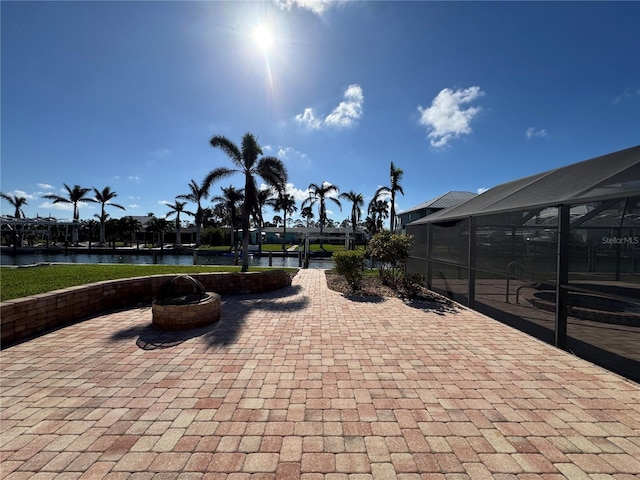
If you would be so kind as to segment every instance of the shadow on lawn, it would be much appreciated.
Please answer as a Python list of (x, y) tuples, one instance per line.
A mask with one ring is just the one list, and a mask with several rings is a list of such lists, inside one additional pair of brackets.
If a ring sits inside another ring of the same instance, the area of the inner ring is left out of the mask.
[(143, 326), (139, 325), (123, 329), (114, 333), (111, 338), (115, 341), (137, 337), (136, 345), (143, 350), (151, 350), (174, 347), (190, 339), (201, 337), (212, 347), (223, 346), (233, 344), (239, 336), (250, 313), (256, 310), (271, 312), (299, 310), (304, 308), (309, 301), (304, 297), (293, 299), (287, 298), (297, 295), (302, 288), (299, 286), (289, 286), (278, 290), (262, 294), (230, 295), (222, 297), (222, 309), (220, 321), (203, 327), (180, 331), (165, 331), (157, 328), (151, 324)]

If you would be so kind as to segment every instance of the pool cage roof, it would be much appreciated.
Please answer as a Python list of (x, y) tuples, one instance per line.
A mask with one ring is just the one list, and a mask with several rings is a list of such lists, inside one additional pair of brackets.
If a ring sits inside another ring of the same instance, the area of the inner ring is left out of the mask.
[(640, 196), (640, 145), (580, 162), (499, 185), (459, 205), (440, 211), (411, 223), (410, 225), (444, 222), (474, 216), (525, 210), (539, 209), (561, 205), (572, 205), (611, 199)]

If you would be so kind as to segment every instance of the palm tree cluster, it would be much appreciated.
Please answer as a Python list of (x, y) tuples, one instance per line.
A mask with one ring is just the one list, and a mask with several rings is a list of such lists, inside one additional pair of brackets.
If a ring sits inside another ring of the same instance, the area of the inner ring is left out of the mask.
[[(196, 246), (201, 245), (201, 230), (211, 217), (223, 218), (230, 227), (230, 247), (237, 247), (234, 235), (239, 222), (242, 233), (242, 252), (249, 251), (249, 231), (251, 220), (258, 229), (258, 238), (261, 239), (261, 229), (266, 226), (261, 212), (266, 205), (271, 206), (275, 212), (282, 212), (283, 217), (275, 216), (273, 221), (284, 225), (283, 252), (286, 247), (286, 227), (297, 208), (295, 198), (287, 190), (288, 175), (284, 163), (276, 157), (263, 156), (263, 151), (254, 135), (246, 132), (239, 146), (220, 134), (212, 137), (209, 142), (212, 148), (219, 149), (228, 156), (232, 163), (232, 167), (218, 167), (210, 171), (200, 184), (193, 178), (188, 185), (188, 193), (177, 195), (173, 203), (167, 203), (169, 209), (164, 218), (152, 218), (147, 225), (147, 231), (158, 236), (160, 243), (162, 234), (169, 228), (169, 217), (175, 216), (176, 245), (181, 245), (181, 215), (193, 216), (196, 229)], [(328, 216), (327, 203), (332, 202), (342, 210), (341, 200), (351, 202), (350, 217), (340, 224), (351, 227), (354, 239), (357, 227), (361, 227), (371, 235), (382, 230), (384, 219), (390, 218), (389, 229), (395, 231), (395, 203), (397, 193), (404, 194), (401, 184), (403, 170), (390, 163), (390, 185), (378, 188), (367, 206), (367, 218), (362, 222), (362, 214), (365, 202), (363, 194), (353, 191), (341, 193), (339, 187), (326, 181), (308, 184), (308, 196), (300, 205), (300, 215), (309, 228), (314, 217), (313, 208), (317, 206), (318, 220), (314, 226), (319, 226), (321, 240), (324, 228), (336, 225)], [(125, 211), (125, 206), (112, 202), (118, 195), (108, 186), (102, 189), (82, 187), (78, 184), (71, 187), (65, 183), (66, 195), (47, 194), (42, 197), (57, 203), (64, 203), (73, 205), (73, 221), (79, 222), (79, 204), (92, 202), (101, 204), (100, 214), (95, 214), (100, 226), (100, 243), (105, 244), (105, 226), (110, 219), (105, 207), (114, 207)], [(209, 198), (212, 185), (216, 182), (240, 173), (244, 183), (244, 188), (221, 187), (222, 194), (210, 198), (215, 203), (213, 208), (203, 208), (203, 202)], [(27, 205), (26, 198), (0, 193), (15, 209), (15, 218), (24, 218), (23, 205)], [(75, 225), (72, 232), (72, 243), (78, 243), (78, 231)], [(261, 191), (257, 185), (258, 176), (269, 188)], [(248, 270), (248, 255), (243, 255), (242, 271)], [(189, 201), (196, 205), (195, 212), (185, 209)], [(136, 225), (124, 225), (124, 229), (133, 229)], [(303, 220), (298, 220), (296, 226), (304, 226)], [(92, 190), (94, 194), (93, 198), (87, 196)]]

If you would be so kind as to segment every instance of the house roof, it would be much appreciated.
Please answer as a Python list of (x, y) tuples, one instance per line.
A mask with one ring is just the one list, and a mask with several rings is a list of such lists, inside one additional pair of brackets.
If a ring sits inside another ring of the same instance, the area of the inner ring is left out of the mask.
[(465, 191), (450, 191), (440, 196), (432, 199), (413, 207), (402, 211), (397, 214), (400, 215), (420, 210), (429, 209), (443, 209), (453, 207), (478, 195), (474, 193)]
[(411, 223), (416, 224), (453, 220), (471, 216), (555, 206), (562, 204), (578, 204), (622, 197), (640, 196), (640, 145), (580, 162), (499, 185), (465, 202), (446, 210), (440, 211)]

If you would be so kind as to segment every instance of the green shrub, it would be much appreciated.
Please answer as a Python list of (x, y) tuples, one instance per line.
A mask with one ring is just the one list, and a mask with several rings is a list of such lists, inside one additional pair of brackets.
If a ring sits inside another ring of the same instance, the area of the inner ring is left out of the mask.
[(365, 270), (365, 252), (361, 249), (356, 250), (349, 250), (335, 251), (332, 256), (336, 265), (335, 269), (338, 274), (343, 276), (353, 291), (354, 292), (360, 289)]
[(413, 236), (404, 234), (394, 234), (389, 231), (384, 230), (373, 236), (369, 243), (369, 252), (372, 258), (378, 262), (379, 273), (383, 283), (397, 290), (399, 284), (404, 278), (406, 271), (406, 262), (409, 255), (409, 251), (410, 247), (413, 242)]
[(407, 297), (412, 298), (418, 297), (421, 292), (425, 282), (425, 277), (418, 273), (414, 273), (410, 274), (405, 272), (404, 279), (403, 277), (402, 284), (404, 293)]

